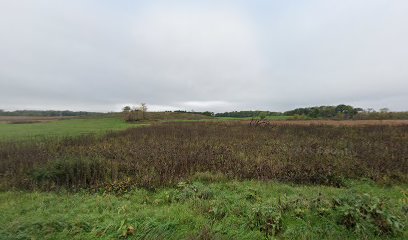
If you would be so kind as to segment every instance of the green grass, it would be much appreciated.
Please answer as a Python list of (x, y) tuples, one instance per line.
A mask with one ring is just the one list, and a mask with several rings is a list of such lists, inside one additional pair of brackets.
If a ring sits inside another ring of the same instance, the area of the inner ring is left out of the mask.
[[(130, 127), (142, 126), (139, 124), (131, 124), (124, 122), (120, 117), (112, 117), (108, 118), (95, 118), (73, 119), (60, 120), (48, 122), (38, 123), (16, 124), (0, 124), (0, 141), (5, 140), (27, 140), (40, 137), (62, 137), (77, 136), (85, 134), (99, 134), (111, 131), (123, 130)], [(160, 120), (166, 122), (186, 122), (209, 121), (215, 121), (219, 120), (223, 121), (236, 120), (248, 120), (252, 118), (232, 118), (221, 118), (186, 119), (174, 119)], [(288, 116), (268, 116), (267, 120), (285, 120), (289, 118)]]
[(140, 124), (129, 124), (118, 118), (86, 118), (82, 119), (72, 119), (55, 121), (42, 123), (20, 124), (0, 124), (0, 140), (18, 140), (42, 137), (57, 137), (76, 136), (86, 134), (99, 134), (111, 131), (123, 130), (130, 127), (140, 126)]
[[(115, 239), (127, 237), (134, 239), (265, 239), (269, 238), (288, 239), (382, 239), (387, 238), (404, 239), (408, 237), (406, 229), (395, 235), (389, 234), (381, 235), (372, 229), (372, 222), (367, 219), (360, 219), (359, 228), (348, 229), (338, 221), (345, 210), (332, 207), (332, 201), (343, 198), (356, 199), (363, 194), (370, 199), (379, 199), (384, 201), (384, 211), (388, 216), (393, 215), (397, 217), (397, 223), (407, 224), (407, 186), (398, 185), (390, 187), (383, 187), (370, 182), (350, 182), (348, 188), (338, 188), (319, 186), (306, 186), (290, 185), (271, 182), (248, 181), (244, 182), (207, 182), (202, 180), (201, 182), (184, 183), (174, 188), (159, 189), (155, 191), (137, 189), (119, 196), (101, 193), (93, 194), (85, 192), (75, 193), (16, 192), (12, 191), (0, 193), (0, 239)], [(275, 234), (267, 235), (264, 226), (277, 226)]]

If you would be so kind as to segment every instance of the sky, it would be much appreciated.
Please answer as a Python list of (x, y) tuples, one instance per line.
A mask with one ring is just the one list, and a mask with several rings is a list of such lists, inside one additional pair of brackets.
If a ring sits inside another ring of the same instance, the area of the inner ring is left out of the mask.
[(385, 107), (395, 111), (408, 111), (408, 0), (294, 0), (290, 1), (258, 0), (157, 1), (113, 0), (0, 0), (0, 109), (11, 110), (18, 109), (108, 111), (118, 111), (125, 105), (137, 105), (144, 101), (152, 111), (167, 110), (223, 111), (254, 110), (284, 111), (299, 107), (345, 104), (350, 104), (357, 107), (378, 109)]

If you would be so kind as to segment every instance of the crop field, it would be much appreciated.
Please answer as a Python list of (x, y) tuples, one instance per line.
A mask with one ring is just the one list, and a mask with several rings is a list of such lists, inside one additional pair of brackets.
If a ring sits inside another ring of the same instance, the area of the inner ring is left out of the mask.
[[(214, 120), (190, 122), (185, 120), (178, 122), (151, 121), (143, 127), (134, 127), (118, 119), (77, 119), (35, 124), (0, 124), (0, 134), (7, 134), (0, 143), (0, 211), (3, 215), (0, 221), (0, 239), (59, 239), (63, 238), (80, 239), (261, 239), (406, 239), (408, 234), (408, 123), (404, 121), (271, 121), (264, 125), (254, 125), (247, 121), (222, 121)], [(44, 132), (37, 130), (41, 135), (28, 141), (13, 141), (13, 138), (23, 138), (25, 130), (17, 128), (42, 126)], [(75, 127), (86, 129), (83, 125), (93, 130), (75, 132)], [(53, 136), (57, 125), (60, 130), (58, 137)], [(84, 132), (96, 134), (77, 134)]]

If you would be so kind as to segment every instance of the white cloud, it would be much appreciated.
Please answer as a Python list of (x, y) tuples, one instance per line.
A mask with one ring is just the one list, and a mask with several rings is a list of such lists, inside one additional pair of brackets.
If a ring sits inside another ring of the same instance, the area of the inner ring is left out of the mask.
[(294, 4), (288, 2), (240, 1), (211, 1), (200, 3), (185, 1), (114, 2), (92, 1), (23, 1), (0, 1), (0, 108), (10, 109), (35, 107), (44, 108), (99, 110), (107, 111), (120, 109), (119, 104), (146, 102), (155, 109), (167, 108), (172, 109), (192, 108), (197, 111), (206, 110), (221, 111), (247, 109), (285, 110), (300, 106), (346, 103), (403, 110), (408, 110), (408, 46), (408, 33), (407, 22), (408, 2), (402, 0), (344, 1), (300, 1)]

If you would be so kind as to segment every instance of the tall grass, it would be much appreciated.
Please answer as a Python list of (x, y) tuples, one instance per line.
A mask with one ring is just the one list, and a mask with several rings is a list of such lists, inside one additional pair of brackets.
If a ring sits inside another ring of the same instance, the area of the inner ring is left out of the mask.
[(408, 126), (371, 126), (283, 125), (256, 127), (236, 122), (202, 122), (198, 123), (171, 123), (154, 125), (150, 127), (129, 129), (122, 132), (111, 133), (103, 137), (86, 136), (66, 138), (62, 140), (46, 139), (30, 142), (0, 142), (0, 182), (3, 189), (17, 188), (22, 189), (39, 189), (50, 190), (62, 187), (71, 189), (86, 188), (115, 188), (124, 189), (134, 186), (138, 186), (150, 188), (173, 185), (188, 178), (198, 172), (209, 172), (221, 174), (228, 178), (237, 179), (279, 180), (284, 182), (318, 184), (341, 186), (343, 178), (368, 178), (378, 181), (394, 181), (407, 182), (408, 168)]

